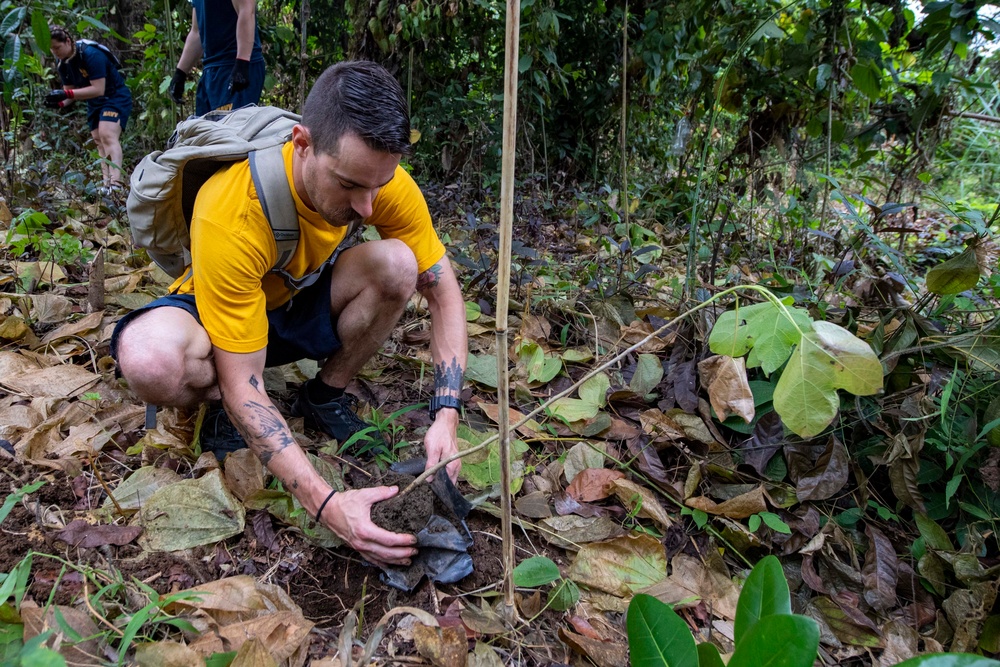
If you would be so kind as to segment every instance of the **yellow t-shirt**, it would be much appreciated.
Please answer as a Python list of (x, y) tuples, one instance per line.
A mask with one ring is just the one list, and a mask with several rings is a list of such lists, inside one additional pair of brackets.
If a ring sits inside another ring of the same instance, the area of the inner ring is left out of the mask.
[[(247, 160), (220, 169), (200, 188), (194, 207), (191, 228), (191, 249), (193, 274), (188, 271), (171, 286), (171, 291), (182, 294), (197, 293), (197, 304), (200, 318), (213, 344), (223, 350), (235, 353), (253, 353), (266, 347), (268, 330), (266, 312), (286, 304), (292, 295), (280, 276), (270, 273), (277, 260), (277, 249), (270, 226), (260, 206)], [(444, 257), (445, 249), (433, 228), (427, 205), (419, 188), (403, 167), (397, 167), (392, 180), (380, 190), (373, 203), (373, 213), (363, 223), (375, 227), (382, 238), (400, 239), (413, 251), (420, 272), (426, 271)], [(344, 239), (348, 227), (335, 227), (325, 222), (318, 213), (306, 207), (293, 187), (292, 192), (300, 223), (300, 238), (291, 260), (285, 270), (295, 278), (307, 275), (321, 266)], [(283, 149), (287, 176), (291, 185), (293, 146), (289, 141)]]

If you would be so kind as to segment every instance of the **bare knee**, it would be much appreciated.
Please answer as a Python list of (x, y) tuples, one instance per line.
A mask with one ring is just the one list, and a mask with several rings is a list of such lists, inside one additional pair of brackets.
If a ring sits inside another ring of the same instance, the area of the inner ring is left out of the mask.
[(417, 274), (417, 262), (412, 250), (404, 243), (396, 239), (387, 239), (378, 245), (372, 260), (376, 265), (372, 272), (374, 283), (384, 298), (404, 301), (410, 298), (416, 288)]
[(120, 336), (118, 344), (118, 361), (120, 370), (134, 393), (145, 402), (166, 406), (189, 406), (217, 396), (215, 372), (211, 354), (212, 348), (207, 334), (188, 313), (176, 308), (165, 307), (153, 310), (138, 317), (126, 327)]

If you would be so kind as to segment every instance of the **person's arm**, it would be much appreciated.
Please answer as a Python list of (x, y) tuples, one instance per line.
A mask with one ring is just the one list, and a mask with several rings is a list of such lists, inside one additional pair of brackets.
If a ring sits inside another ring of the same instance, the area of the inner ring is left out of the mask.
[[(430, 346), (434, 365), (434, 395), (460, 399), (467, 358), (467, 330), (464, 298), (449, 259), (445, 256), (436, 264), (418, 276), (417, 289), (427, 299), (431, 320)], [(440, 408), (425, 438), (428, 468), (458, 452), (456, 433), (460, 412), (453, 408)], [(447, 466), (449, 476), (455, 481), (461, 466), (461, 460), (455, 460)]]
[[(253, 452), (314, 518), (332, 489), (311, 464), (305, 453), (298, 444), (284, 419), (265, 392), (262, 379), (267, 349), (249, 354), (227, 352), (215, 347), (214, 356), (219, 386), (226, 412)], [(415, 552), (415, 536), (386, 531), (373, 523), (370, 517), (371, 504), (395, 496), (398, 487), (375, 487), (366, 489), (337, 492), (323, 509), (321, 522), (369, 561), (378, 564), (408, 565)]]
[(231, 0), (237, 15), (237, 25), (236, 30), (237, 52), (236, 59), (250, 61), (255, 40), (256, 16), (256, 0)]
[(196, 11), (192, 8), (191, 28), (186, 38), (178, 64), (177, 69), (188, 75), (197, 62), (202, 58), (203, 50), (197, 20)]
[(105, 94), (106, 84), (106, 78), (95, 79), (90, 81), (90, 85), (85, 87), (72, 89), (70, 88), (64, 88), (72, 100), (85, 100), (100, 97)]

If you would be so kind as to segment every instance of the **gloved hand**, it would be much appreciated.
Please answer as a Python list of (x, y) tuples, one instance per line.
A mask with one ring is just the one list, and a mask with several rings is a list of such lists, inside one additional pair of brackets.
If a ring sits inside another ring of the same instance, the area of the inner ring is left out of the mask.
[(171, 98), (175, 103), (180, 104), (183, 102), (185, 84), (187, 80), (187, 74), (183, 71), (179, 69), (176, 69), (169, 86), (168, 91)]
[(69, 98), (72, 98), (72, 91), (68, 91), (63, 89), (53, 89), (44, 97), (44, 103), (46, 107), (54, 109), (60, 108), (66, 106)]
[(244, 90), (249, 86), (249, 61), (240, 59), (236, 59), (231, 75), (229, 86), (229, 93), (235, 93)]

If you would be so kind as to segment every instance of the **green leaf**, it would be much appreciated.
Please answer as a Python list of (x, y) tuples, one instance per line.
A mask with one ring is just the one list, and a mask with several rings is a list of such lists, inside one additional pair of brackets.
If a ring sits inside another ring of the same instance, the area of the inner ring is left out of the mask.
[(466, 317), (466, 321), (471, 322), (477, 321), (482, 313), (481, 308), (478, 303), (467, 301), (465, 303)]
[(640, 354), (638, 360), (635, 372), (630, 383), (630, 389), (636, 394), (640, 396), (645, 396), (650, 393), (660, 382), (663, 376), (663, 368), (661, 362), (655, 355), (649, 354)]
[(0, 26), (0, 37), (6, 37), (16, 29), (22, 22), (26, 14), (27, 8), (22, 6), (11, 10), (4, 18)]
[(561, 574), (557, 565), (549, 558), (542, 556), (536, 556), (523, 561), (516, 566), (513, 571), (513, 582), (515, 586), (521, 587), (536, 588), (550, 583), (560, 578)]
[(223, 481), (219, 470), (214, 470), (200, 478), (181, 481), (157, 490), (150, 496), (139, 512), (140, 524), (146, 529), (139, 542), (145, 549), (155, 551), (174, 551), (216, 542), (244, 531), (245, 506), (233, 496)]
[(699, 661), (699, 667), (726, 667), (722, 659), (718, 649), (715, 645), (707, 642), (698, 644), (697, 649)]
[(603, 373), (599, 373), (585, 382), (579, 389), (580, 399), (564, 398), (554, 401), (549, 408), (552, 415), (557, 417), (568, 423), (593, 418), (606, 403), (606, 394), (610, 386), (610, 381), (607, 375)]
[(551, 609), (557, 611), (565, 611), (576, 605), (579, 601), (580, 597), (580, 592), (578, 587), (572, 580), (564, 579), (548, 594), (546, 606)]
[(0, 524), (4, 521), (13, 509), (16, 504), (26, 495), (31, 493), (37, 490), (46, 483), (45, 480), (38, 480), (13, 492), (7, 496), (2, 506), (0, 506)]
[(739, 597), (734, 626), (734, 637), (738, 648), (743, 639), (762, 618), (777, 614), (791, 614), (790, 596), (788, 586), (779, 561), (775, 556), (769, 555), (757, 563), (745, 583)]
[(205, 667), (229, 667), (238, 653), (238, 651), (228, 651), (230, 652), (215, 653), (205, 659)]
[(766, 525), (776, 532), (791, 535), (791, 528), (776, 514), (772, 512), (761, 512), (760, 516)]
[(498, 363), (496, 355), (489, 355), (469, 354), (465, 374), (465, 378), (493, 389), (496, 389), (498, 385)]
[(956, 294), (974, 288), (979, 281), (981, 275), (974, 248), (970, 247), (958, 255), (934, 267), (927, 272), (926, 279), (926, 284), (928, 291), (940, 295), (947, 295)]
[(1000, 662), (980, 656), (969, 654), (939, 653), (941, 654), (929, 654), (913, 658), (897, 664), (896, 667), (1000, 667)]
[(51, 44), (51, 37), (48, 26), (48, 22), (45, 13), (40, 9), (35, 9), (32, 14), (31, 22), (34, 38), (38, 48), (41, 53), (46, 54), (49, 52)]
[(804, 335), (784, 370), (774, 393), (774, 406), (786, 426), (800, 437), (809, 438), (821, 433), (835, 418), (839, 407), (836, 389), (844, 389), (856, 395), (871, 395), (882, 389), (882, 367), (876, 355), (868, 345), (839, 326), (826, 322), (813, 322), (812, 331)]
[(719, 318), (709, 337), (709, 344), (712, 352), (737, 358), (751, 352), (747, 360), (748, 368), (761, 367), (766, 374), (770, 374), (780, 367), (788, 358), (804, 331), (810, 330), (812, 320), (807, 311), (797, 308), (787, 308), (783, 311), (769, 301), (728, 311)]
[(850, 76), (856, 88), (863, 94), (870, 99), (874, 100), (879, 96), (880, 90), (880, 78), (871, 64), (867, 63), (858, 63), (850, 68)]
[(637, 667), (699, 667), (699, 657), (692, 634), (686, 623), (667, 605), (654, 597), (646, 594), (636, 594), (629, 604), (626, 623), (632, 666)]
[(736, 649), (727, 667), (812, 667), (817, 656), (819, 641), (819, 631), (816, 622), (806, 616), (787, 614), (778, 614), (761, 618), (744, 636), (742, 642), (737, 638)]

